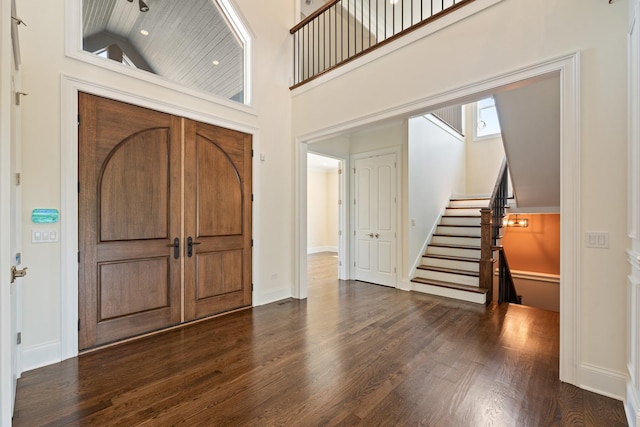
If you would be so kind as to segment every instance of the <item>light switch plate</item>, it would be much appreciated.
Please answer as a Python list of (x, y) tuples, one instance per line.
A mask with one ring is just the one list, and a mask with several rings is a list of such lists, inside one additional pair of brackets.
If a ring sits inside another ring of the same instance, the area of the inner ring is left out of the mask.
[(32, 229), (32, 243), (50, 243), (58, 241), (58, 231), (51, 229)]
[(593, 248), (601, 248), (605, 249), (609, 248), (609, 232), (603, 232), (587, 231), (585, 234), (586, 247)]

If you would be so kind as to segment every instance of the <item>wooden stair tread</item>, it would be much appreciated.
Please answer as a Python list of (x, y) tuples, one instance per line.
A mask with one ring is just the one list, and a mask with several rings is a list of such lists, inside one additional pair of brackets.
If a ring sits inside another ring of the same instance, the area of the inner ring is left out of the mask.
[(479, 264), (480, 259), (478, 258), (468, 257), (464, 257), (449, 255), (429, 254), (425, 254), (421, 257), (426, 258), (431, 258), (447, 260), (455, 261), (468, 262), (478, 262)]
[(447, 206), (446, 209), (476, 209), (480, 210), (481, 209), (489, 207), (487, 206)]
[(477, 287), (441, 281), (428, 279), (419, 278), (415, 278), (410, 281), (417, 283), (452, 289), (464, 291), (481, 294), (487, 294), (488, 290)]
[(434, 233), (433, 236), (444, 237), (451, 237), (470, 238), (475, 238), (480, 239), (481, 237), (482, 236), (468, 235), (462, 235), (448, 234), (444, 234)]
[(439, 247), (457, 249), (465, 249), (476, 250), (480, 250), (481, 248), (480, 246), (466, 245), (445, 244), (433, 243), (429, 243), (428, 247), (429, 246)]
[(481, 218), (481, 215), (442, 215), (442, 218)]
[(451, 198), (450, 201), (469, 201), (473, 200), (484, 201), (490, 201), (491, 197), (461, 197), (457, 198)]
[(479, 277), (479, 273), (467, 270), (456, 269), (452, 268), (438, 267), (419, 265), (417, 269), (437, 272), (461, 275), (473, 277)]
[(439, 223), (438, 226), (443, 227), (450, 227), (475, 228), (479, 228), (482, 226), (480, 225), (465, 225), (449, 224), (445, 224)]

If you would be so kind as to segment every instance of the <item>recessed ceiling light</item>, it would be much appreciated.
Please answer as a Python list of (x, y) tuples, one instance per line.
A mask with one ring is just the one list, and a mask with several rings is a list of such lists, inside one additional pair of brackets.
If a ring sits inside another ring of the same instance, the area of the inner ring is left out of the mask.
[(149, 35), (149, 32), (147, 30), (143, 29), (140, 32), (142, 35), (147, 36)]
[(217, 66), (218, 64), (219, 66), (219, 62), (218, 60), (214, 60), (213, 59), (212, 64)]

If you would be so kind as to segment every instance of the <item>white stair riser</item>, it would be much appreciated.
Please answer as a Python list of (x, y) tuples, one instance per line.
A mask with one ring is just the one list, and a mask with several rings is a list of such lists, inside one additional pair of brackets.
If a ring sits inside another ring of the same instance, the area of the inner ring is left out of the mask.
[(480, 226), (480, 217), (464, 218), (466, 217), (442, 217), (441, 220), (440, 225), (465, 225)]
[(473, 262), (454, 260), (437, 258), (423, 257), (422, 260), (422, 265), (437, 267), (448, 268), (469, 271), (475, 272), (479, 272), (479, 262)]
[(419, 292), (451, 298), (480, 304), (486, 304), (486, 295), (454, 289), (440, 287), (421, 283), (413, 283), (413, 290)]
[(481, 227), (455, 227), (449, 226), (439, 225), (436, 230), (436, 234), (464, 235), (467, 236), (481, 236)]
[(489, 203), (489, 199), (483, 200), (474, 199), (471, 199), (467, 200), (451, 200), (449, 204), (450, 207), (465, 207), (463, 206), (472, 207), (488, 207)]
[(478, 238), (459, 237), (441, 236), (437, 236), (433, 235), (432, 238), (431, 243), (442, 244), (456, 245), (471, 246), (480, 246), (480, 239)]
[(480, 249), (465, 249), (444, 247), (428, 246), (427, 249), (427, 254), (446, 255), (452, 256), (467, 257), (480, 258), (481, 254)]
[(445, 211), (445, 215), (456, 216), (465, 215), (463, 216), (474, 215), (480, 215), (480, 209), (476, 208), (462, 209), (453, 209), (447, 208)]
[(458, 275), (458, 274), (427, 270), (417, 269), (416, 272), (416, 277), (427, 279), (459, 284), (479, 287), (479, 278), (474, 276)]

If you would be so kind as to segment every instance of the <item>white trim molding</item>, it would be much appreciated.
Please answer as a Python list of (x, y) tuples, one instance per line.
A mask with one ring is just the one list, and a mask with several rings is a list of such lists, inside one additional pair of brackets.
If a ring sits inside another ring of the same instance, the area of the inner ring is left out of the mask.
[(626, 375), (619, 372), (606, 369), (586, 363), (582, 363), (580, 368), (581, 370), (580, 376), (581, 380), (579, 387), (617, 400), (625, 401), (626, 379)]
[(45, 343), (34, 346), (23, 348), (23, 365), (24, 371), (27, 371), (59, 362), (60, 361), (61, 347), (61, 343), (58, 341), (54, 341)]
[(630, 426), (640, 426), (640, 403), (639, 399), (640, 391), (640, 346), (638, 320), (640, 312), (640, 253), (630, 250), (627, 253), (628, 261), (631, 267), (631, 273), (627, 277), (627, 335), (626, 337), (627, 347), (626, 355), (627, 363), (625, 411)]

